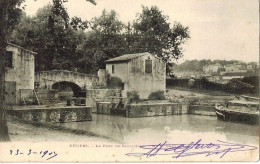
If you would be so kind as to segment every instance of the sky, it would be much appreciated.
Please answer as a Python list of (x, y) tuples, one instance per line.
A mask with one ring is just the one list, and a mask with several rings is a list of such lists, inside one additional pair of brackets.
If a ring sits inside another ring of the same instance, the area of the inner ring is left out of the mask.
[[(64, 4), (68, 11), (70, 17), (76, 16), (80, 17), (84, 20), (90, 20), (94, 17), (99, 17), (101, 14), (103, 9), (110, 10), (114, 10), (119, 14), (119, 19), (125, 23), (133, 21), (136, 17), (136, 14), (142, 11), (142, 5), (147, 6), (157, 6), (164, 14), (169, 16), (169, 22), (172, 23), (175, 21), (179, 22), (183, 25), (189, 27), (191, 37), (183, 47), (184, 49), (184, 57), (177, 63), (181, 63), (186, 60), (191, 60), (195, 59), (199, 60), (204, 59), (209, 59), (213, 60), (217, 59), (228, 60), (241, 60), (247, 62), (259, 62), (259, 0), (96, 0), (97, 6), (93, 5), (85, 0), (68, 0), (70, 1)], [(24, 2), (26, 14), (31, 16), (35, 15), (38, 9), (52, 2), (52, 0), (27, 0)]]

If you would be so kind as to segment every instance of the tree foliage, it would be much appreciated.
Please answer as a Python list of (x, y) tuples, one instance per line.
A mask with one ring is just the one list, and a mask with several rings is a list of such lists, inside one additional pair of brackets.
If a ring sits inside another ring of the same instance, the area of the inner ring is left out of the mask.
[(134, 22), (134, 27), (135, 31), (139, 36), (139, 44), (143, 43), (141, 48), (143, 51), (147, 51), (156, 55), (164, 59), (168, 63), (170, 63), (172, 58), (177, 59), (183, 56), (183, 51), (181, 47), (189, 37), (189, 31), (188, 27), (183, 27), (180, 23), (174, 22), (173, 27), (168, 21), (169, 17), (165, 15), (155, 6), (150, 7), (152, 8), (144, 7), (143, 8), (142, 14), (138, 14), (137, 18)]
[[(77, 22), (77, 26), (74, 20), (72, 24), (76, 26), (71, 26), (67, 19), (60, 15), (55, 15), (53, 12), (53, 5), (48, 5), (38, 10), (37, 14), (33, 17), (29, 17), (24, 14), (23, 15), (20, 23), (14, 31), (9, 40), (17, 44), (30, 49), (38, 53), (35, 57), (36, 59), (36, 70), (64, 69), (69, 69), (75, 67), (76, 62), (72, 60), (76, 58), (77, 53), (75, 53), (78, 45), (85, 39), (85, 35), (83, 31), (82, 32), (83, 27)], [(80, 30), (75, 30), (75, 28), (80, 28)]]
[(16, 23), (17, 25), (19, 18), (19, 17), (21, 13), (21, 9), (17, 7), (19, 7), (23, 1), (24, 0), (1, 0), (0, 3), (0, 55), (0, 105), (0, 141), (9, 141), (10, 139), (9, 137), (7, 124), (5, 116), (6, 110), (4, 101), (5, 99), (5, 67), (6, 53), (7, 39), (9, 35), (12, 31)]
[(8, 26), (7, 36), (10, 35), (13, 30), (14, 30), (16, 24), (17, 25), (19, 23), (22, 12), (22, 8), (24, 7), (21, 6), (24, 1), (25, 0), (10, 0), (8, 1), (7, 18), (7, 28)]
[(86, 40), (79, 46), (81, 51), (84, 55), (83, 60), (80, 61), (81, 65), (87, 65), (88, 67), (83, 67), (83, 71), (90, 73), (96, 73), (99, 68), (105, 68), (105, 64), (104, 61), (110, 58), (116, 57), (121, 55), (125, 53), (125, 39), (123, 33), (125, 26), (118, 18), (118, 16), (114, 10), (108, 12), (104, 9), (100, 17), (95, 17), (90, 23), (92, 30), (86, 33)]
[[(6, 123), (5, 114), (5, 105), (4, 100), (5, 94), (4, 96), (5, 90), (4, 92), (5, 84), (5, 64), (4, 66), (5, 60), (6, 48), (9, 36), (15, 28), (17, 30), (16, 34), (18, 34), (19, 30), (18, 26), (15, 26), (19, 21), (22, 11), (20, 6), (24, 0), (0, 0), (0, 58), (0, 114), (0, 141), (9, 141), (8, 128)], [(59, 17), (61, 17), (64, 21), (66, 28), (68, 28), (68, 16), (66, 10), (62, 4), (68, 0), (53, 0), (53, 4), (52, 13), (49, 17), (48, 26), (49, 28), (43, 30), (53, 30), (55, 25), (59, 24)], [(35, 31), (34, 27), (31, 23), (29, 19), (24, 20), (28, 21), (22, 29), (25, 35), (23, 36), (21, 35), (18, 41), (22, 44), (25, 42), (30, 43), (24, 47), (30, 46), (34, 46), (34, 44), (37, 44), (37, 39), (39, 39), (37, 32), (44, 35), (41, 31)], [(48, 49), (47, 44), (42, 49), (42, 50), (46, 49), (50, 52), (44, 57), (52, 57), (51, 53), (51, 49)], [(95, 4), (95, 0), (86, 0), (94, 4)], [(49, 63), (42, 63), (44, 64), (38, 65), (38, 67), (42, 65), (46, 66)], [(29, 26), (30, 28), (28, 31), (25, 26)], [(41, 55), (41, 57), (37, 56), (37, 58), (43, 58)], [(51, 38), (49, 42), (53, 41)], [(57, 54), (52, 55), (55, 57)], [(58, 47), (54, 47), (54, 49), (56, 48)], [(36, 64), (38, 63), (40, 62), (36, 62)], [(53, 49), (52, 45), (51, 46)]]
[(117, 13), (113, 10), (109, 11), (103, 10), (101, 16), (93, 18), (90, 22), (77, 17), (69, 18), (68, 14), (63, 5), (63, 2), (59, 0), (53, 0), (53, 5), (48, 5), (38, 10), (36, 16), (29, 17), (24, 14), (20, 23), (14, 31), (10, 40), (15, 43), (38, 52), (36, 59), (36, 70), (64, 69), (71, 70), (77, 70), (86, 73), (96, 73), (99, 68), (105, 68), (105, 60), (129, 53), (149, 52), (163, 59), (169, 64), (173, 58), (177, 59), (183, 56), (183, 52), (181, 47), (189, 37), (189, 29), (176, 22), (172, 25), (168, 22), (168, 17), (161, 12), (157, 7), (144, 7), (141, 13), (137, 14), (136, 20), (125, 25), (119, 18)]

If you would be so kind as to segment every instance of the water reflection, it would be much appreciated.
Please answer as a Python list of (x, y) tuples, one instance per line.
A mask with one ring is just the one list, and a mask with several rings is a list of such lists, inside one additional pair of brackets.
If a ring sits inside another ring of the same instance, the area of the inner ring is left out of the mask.
[(233, 142), (245, 144), (245, 143), (252, 144), (258, 144), (258, 138), (259, 130), (258, 125), (250, 125), (238, 123), (219, 121), (216, 117), (195, 115), (179, 115), (167, 116), (151, 117), (133, 118), (129, 118), (117, 116), (105, 115), (101, 115), (93, 114), (93, 120), (85, 122), (74, 122), (61, 124), (61, 126), (64, 126), (77, 129), (90, 131), (98, 134), (108, 136), (116, 140), (120, 143), (140, 143), (140, 144), (161, 142), (167, 140), (175, 141), (175, 143), (179, 141), (203, 138), (205, 140), (211, 140), (216, 139)]

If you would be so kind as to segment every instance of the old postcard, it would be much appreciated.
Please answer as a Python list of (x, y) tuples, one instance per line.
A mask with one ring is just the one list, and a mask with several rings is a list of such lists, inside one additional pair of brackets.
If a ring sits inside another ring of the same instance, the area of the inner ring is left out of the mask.
[(0, 0), (0, 117), (0, 162), (161, 162), (184, 161), (259, 161), (259, 0), (113, 0)]

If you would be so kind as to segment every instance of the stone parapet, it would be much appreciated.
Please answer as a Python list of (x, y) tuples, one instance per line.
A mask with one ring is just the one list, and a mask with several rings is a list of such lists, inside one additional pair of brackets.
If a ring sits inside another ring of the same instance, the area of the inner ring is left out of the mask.
[(212, 116), (216, 116), (215, 110), (215, 106), (201, 105), (190, 105), (189, 107), (188, 114), (203, 115)]
[(6, 113), (10, 115), (26, 121), (45, 122), (54, 122), (59, 123), (68, 122), (87, 121), (91, 121), (92, 119), (92, 112), (91, 107), (77, 107), (74, 106), (70, 107), (50, 107), (36, 108), (32, 108), (24, 110), (15, 109), (13, 110), (8, 110)]
[(131, 104), (126, 106), (126, 117), (144, 117), (159, 116), (176, 115), (187, 114), (188, 109), (188, 105), (186, 104), (168, 103), (164, 103), (166, 104)]

